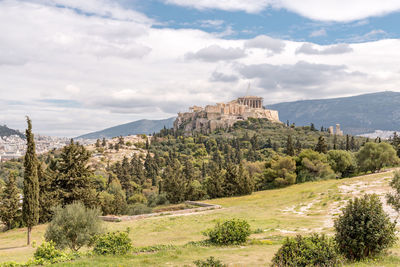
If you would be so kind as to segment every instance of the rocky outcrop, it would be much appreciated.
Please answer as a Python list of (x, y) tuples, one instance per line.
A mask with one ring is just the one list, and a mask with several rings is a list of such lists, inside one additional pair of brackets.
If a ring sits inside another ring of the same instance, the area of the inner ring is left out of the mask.
[(205, 107), (194, 106), (189, 109), (189, 112), (179, 113), (177, 118), (174, 123), (174, 130), (183, 130), (186, 134), (190, 134), (193, 132), (209, 133), (220, 128), (225, 129), (233, 125), (236, 121), (246, 120), (249, 118), (264, 118), (270, 121), (280, 123), (279, 119), (278, 112), (274, 110), (270, 110), (263, 108), (261, 97), (249, 96), (241, 97), (228, 103), (218, 103), (215, 105), (209, 105)]

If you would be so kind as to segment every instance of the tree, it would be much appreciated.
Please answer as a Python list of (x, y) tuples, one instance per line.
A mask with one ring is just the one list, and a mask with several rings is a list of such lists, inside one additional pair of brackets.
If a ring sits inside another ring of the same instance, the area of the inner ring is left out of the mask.
[(206, 178), (205, 185), (207, 193), (207, 195), (211, 197), (211, 198), (215, 198), (224, 197), (225, 195), (224, 189), (225, 179), (225, 170), (221, 169), (214, 163), (213, 162), (211, 166), (210, 176)]
[(398, 171), (397, 170), (394, 174), (392, 181), (391, 179), (390, 185), (394, 192), (389, 193), (386, 195), (387, 203), (392, 206), (392, 207), (399, 215), (400, 211), (400, 172)]
[(349, 151), (350, 149), (350, 140), (349, 135), (346, 135), (346, 151)]
[(163, 176), (163, 189), (165, 193), (166, 191), (167, 199), (172, 203), (179, 203), (183, 201), (185, 196), (186, 188), (186, 182), (183, 175), (180, 162), (176, 159), (172, 159), (172, 165), (168, 165), (164, 171)]
[(294, 148), (293, 144), (292, 137), (291, 135), (288, 135), (286, 146), (286, 154), (290, 156), (294, 156)]
[(54, 216), (46, 230), (45, 235), (46, 241), (53, 241), (56, 245), (57, 248), (63, 249), (67, 247), (74, 251), (78, 251), (83, 245), (91, 245), (94, 240), (94, 236), (102, 232), (102, 222), (99, 217), (102, 213), (97, 209), (86, 208), (81, 202), (75, 202), (64, 207), (58, 206), (55, 210)]
[(96, 148), (99, 148), (101, 143), (100, 144), (100, 139), (97, 139), (95, 145)]
[(107, 143), (105, 138), (103, 138), (102, 141), (102, 147), (106, 147), (106, 145)]
[(369, 142), (364, 145), (359, 151), (356, 156), (357, 158), (358, 164), (361, 170), (367, 172), (367, 171), (376, 172), (381, 170), (382, 168), (395, 165), (399, 160), (393, 147), (387, 143), (375, 143)]
[(292, 157), (288, 156), (284, 157), (277, 155), (265, 163), (266, 168), (261, 179), (257, 183), (257, 187), (260, 189), (268, 189), (287, 186), (295, 183), (296, 179), (296, 172), (295, 174), (296, 167), (296, 163)]
[(304, 149), (299, 155), (296, 159), (298, 168), (297, 169), (297, 183), (300, 183), (308, 181), (314, 181), (324, 179), (330, 179), (335, 177), (334, 173), (328, 163), (327, 157), (324, 153), (319, 153), (310, 149)]
[(81, 201), (88, 206), (96, 206), (96, 191), (93, 185), (91, 178), (94, 175), (88, 164), (90, 157), (90, 152), (82, 145), (71, 140), (70, 144), (62, 148), (61, 157), (59, 161), (55, 183), (59, 192), (62, 205), (72, 204), (75, 201)]
[(378, 195), (374, 194), (365, 194), (364, 196), (350, 200), (345, 208), (335, 221), (334, 225), (336, 233), (335, 236), (339, 251), (347, 258), (351, 260), (358, 260), (377, 255), (388, 248), (393, 245), (396, 239), (395, 230), (396, 223), (392, 223), (389, 217), (384, 211)]
[(38, 160), (36, 155), (35, 146), (34, 136), (32, 132), (32, 125), (31, 121), (29, 117), (27, 117), (28, 128), (26, 129), (27, 149), (24, 160), (24, 166), (25, 170), (24, 175), (23, 202), (22, 212), (23, 216), (23, 220), (27, 228), (27, 244), (30, 245), (31, 231), (34, 226), (38, 224), (39, 218), (39, 183), (38, 179), (37, 168)]
[(328, 160), (329, 164), (334, 172), (340, 177), (348, 177), (356, 172), (357, 165), (355, 157), (353, 153), (343, 150), (330, 150), (327, 155), (328, 155)]
[(320, 137), (319, 135), (317, 146), (316, 144), (315, 151), (316, 151), (320, 153), (325, 153), (323, 154), (327, 153), (327, 145), (325, 141), (325, 138), (321, 135)]
[(53, 214), (53, 208), (59, 204), (59, 200), (57, 190), (54, 190), (54, 183), (55, 173), (48, 166), (45, 170), (44, 163), (39, 162), (38, 167), (39, 191), (39, 202), (40, 206), (39, 215), (39, 222), (43, 223), (48, 222), (51, 218)]
[(310, 130), (312, 131), (316, 131), (314, 124), (315, 123), (311, 123), (310, 126)]
[(16, 184), (15, 172), (10, 171), (8, 180), (6, 183), (4, 191), (0, 195), (0, 220), (6, 225), (7, 229), (11, 229), (15, 227), (19, 217), (20, 201), (19, 191)]

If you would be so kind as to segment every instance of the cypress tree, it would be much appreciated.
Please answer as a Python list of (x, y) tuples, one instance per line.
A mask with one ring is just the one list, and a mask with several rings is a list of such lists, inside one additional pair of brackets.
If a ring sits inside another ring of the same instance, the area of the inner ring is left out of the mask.
[(327, 153), (327, 145), (323, 136), (321, 135), (318, 140), (318, 142), (316, 146), (315, 151), (319, 152), (320, 153)]
[(349, 135), (346, 135), (346, 149), (347, 151), (350, 150), (350, 142)]
[(335, 133), (333, 140), (333, 149), (336, 150), (337, 148), (337, 137)]
[(16, 184), (16, 180), (14, 171), (9, 172), (9, 179), (5, 186), (5, 189), (0, 199), (0, 220), (7, 226), (7, 230), (12, 229), (15, 225), (19, 215), (20, 201), (18, 189)]
[(288, 135), (286, 147), (286, 154), (290, 156), (294, 156), (295, 152), (294, 154), (294, 148), (292, 139), (291, 135)]
[(24, 160), (24, 169), (25, 167), (24, 176), (23, 203), (22, 214), (23, 212), (23, 220), (27, 228), (27, 244), (30, 245), (31, 231), (34, 226), (38, 224), (39, 218), (39, 184), (37, 170), (37, 166), (38, 162), (36, 154), (35, 147), (34, 136), (32, 132), (32, 126), (31, 121), (29, 117), (27, 117), (28, 128), (26, 129), (27, 149)]

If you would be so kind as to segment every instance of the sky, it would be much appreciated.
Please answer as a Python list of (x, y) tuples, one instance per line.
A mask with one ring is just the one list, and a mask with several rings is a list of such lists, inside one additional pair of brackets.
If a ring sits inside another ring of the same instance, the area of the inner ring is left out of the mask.
[(32, 119), (34, 131), (39, 134), (72, 137), (140, 119), (165, 119), (187, 110), (189, 106), (226, 102), (246, 94), (250, 83), (249, 95), (263, 96), (265, 104), (308, 99), (339, 97), (382, 91), (400, 91), (400, 1), (392, 0), (218, 0), (0, 0), (0, 124), (24, 131), (26, 114)]

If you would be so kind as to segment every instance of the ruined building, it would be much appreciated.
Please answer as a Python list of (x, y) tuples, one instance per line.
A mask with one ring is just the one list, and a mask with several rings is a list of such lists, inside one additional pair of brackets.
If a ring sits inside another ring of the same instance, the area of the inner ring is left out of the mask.
[(209, 133), (219, 128), (227, 128), (231, 126), (236, 122), (242, 120), (246, 120), (249, 118), (264, 118), (270, 121), (280, 123), (278, 113), (277, 111), (265, 109), (263, 106), (263, 98), (254, 96), (245, 96), (229, 102), (227, 103), (218, 103), (215, 105), (208, 105), (205, 107), (194, 106), (189, 108), (189, 112), (179, 113), (177, 118), (174, 123), (174, 130), (182, 129), (186, 133), (196, 132)]
[(328, 130), (331, 135), (334, 135), (335, 134), (339, 136), (343, 136), (343, 132), (340, 128), (340, 124), (336, 124), (336, 132), (334, 132), (334, 128), (335, 127), (331, 126), (327, 129), (330, 129)]

